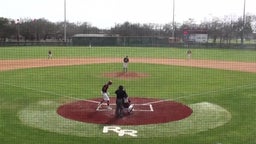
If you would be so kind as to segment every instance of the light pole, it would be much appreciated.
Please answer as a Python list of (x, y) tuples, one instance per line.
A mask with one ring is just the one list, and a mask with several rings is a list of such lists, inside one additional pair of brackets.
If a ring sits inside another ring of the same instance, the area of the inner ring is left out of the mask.
[(20, 19), (17, 19), (17, 23), (16, 21), (17, 27), (17, 40), (19, 44), (20, 36)]
[(66, 23), (66, 0), (64, 0), (64, 41), (66, 44), (66, 26), (67, 28)]
[(246, 19), (245, 14), (246, 0), (244, 0), (244, 4), (243, 13), (243, 20), (242, 33), (241, 43), (243, 46), (244, 42), (244, 36), (245, 22), (245, 17)]
[(174, 33), (175, 35), (175, 0), (173, 0), (173, 25), (172, 23), (173, 26), (172, 37), (175, 42)]

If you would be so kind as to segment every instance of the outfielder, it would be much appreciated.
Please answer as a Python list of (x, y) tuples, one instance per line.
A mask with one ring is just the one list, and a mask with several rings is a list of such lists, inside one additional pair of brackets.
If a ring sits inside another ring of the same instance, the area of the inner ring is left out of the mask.
[(192, 53), (193, 52), (189, 49), (187, 52), (187, 59), (191, 59)]
[(110, 110), (113, 109), (109, 106), (110, 100), (108, 90), (109, 86), (112, 85), (112, 81), (109, 81), (105, 84), (104, 84), (101, 91), (103, 99), (102, 100), (99, 104), (99, 107), (101, 107), (102, 103), (105, 102), (106, 102), (108, 107), (106, 108)]

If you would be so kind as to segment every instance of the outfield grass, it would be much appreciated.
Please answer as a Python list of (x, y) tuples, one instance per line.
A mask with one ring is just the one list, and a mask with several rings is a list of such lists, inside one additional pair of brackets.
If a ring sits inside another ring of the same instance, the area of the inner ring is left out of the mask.
[[(124, 84), (130, 96), (136, 96), (153, 98), (168, 99), (174, 100), (189, 105), (204, 102), (215, 104), (229, 111), (231, 115), (231, 119), (227, 124), (211, 129), (198, 132), (194, 129), (189, 130), (191, 133), (182, 134), (174, 136), (167, 133), (160, 137), (137, 138), (133, 139), (129, 138), (121, 138), (115, 135), (100, 137), (92, 137), (76, 136), (68, 133), (73, 132), (71, 128), (66, 130), (67, 134), (44, 130), (36, 127), (29, 126), (20, 119), (19, 113), (27, 108), (34, 110), (38, 110), (38, 102), (46, 101), (50, 101), (58, 103), (63, 103), (73, 98), (86, 99), (100, 97), (100, 88), (108, 79), (101, 76), (103, 70), (107, 72), (116, 71), (120, 71), (120, 64), (102, 64), (75, 66), (69, 66), (42, 68), (37, 68), (0, 72), (0, 94), (1, 98), (0, 115), (0, 142), (6, 144), (11, 144), (15, 143), (24, 144), (37, 143), (46, 144), (95, 143), (125, 143), (129, 144), (152, 143), (156, 144), (169, 143), (200, 144), (239, 144), (243, 143), (250, 144), (256, 143), (255, 133), (256, 119), (255, 112), (256, 88), (256, 75), (253, 73), (197, 68), (148, 64), (130, 64), (129, 70), (144, 73), (148, 73), (151, 77), (132, 80), (127, 80), (113, 79), (114, 82), (110, 89), (110, 93), (114, 93), (119, 84)], [(73, 48), (47, 47), (28, 48), (23, 47), (19, 48), (0, 48), (0, 59), (23, 59), (46, 58), (49, 48), (53, 51), (55, 58), (72, 57), (122, 57), (126, 55), (133, 57), (172, 58), (185, 58), (186, 49), (180, 49), (152, 48), (147, 49), (143, 48), (87, 48), (77, 47)], [(208, 59), (255, 62), (255, 51), (221, 50), (215, 50), (193, 49), (193, 58), (200, 59)], [(50, 109), (56, 108), (54, 104), (41, 109), (42, 113)], [(172, 131), (179, 126), (186, 126), (178, 124), (172, 127)], [(103, 126), (100, 126), (90, 131), (101, 130)], [(153, 126), (152, 130), (158, 131), (157, 126)], [(51, 125), (48, 123), (44, 123), (46, 127)]]
[[(128, 47), (91, 47), (93, 48), (85, 47), (6, 47), (0, 47), (0, 59), (18, 59), (41, 58), (47, 58), (48, 49), (52, 51), (55, 58), (64, 58), (62, 57), (71, 58), (101, 57), (123, 57), (127, 55), (132, 58), (133, 57), (156, 58), (182, 58), (180, 59), (186, 58), (186, 53), (187, 49), (181, 48), (162, 48)], [(256, 62), (256, 51), (248, 50), (240, 50), (218, 49), (192, 49), (192, 55), (193, 59), (203, 59), (218, 60), (233, 61)]]

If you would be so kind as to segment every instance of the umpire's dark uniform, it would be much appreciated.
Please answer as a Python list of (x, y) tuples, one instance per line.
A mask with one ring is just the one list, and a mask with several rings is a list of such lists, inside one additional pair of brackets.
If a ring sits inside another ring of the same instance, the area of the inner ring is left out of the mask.
[(116, 117), (122, 117), (123, 115), (123, 105), (124, 101), (123, 101), (125, 97), (129, 97), (128, 96), (122, 85), (120, 85), (118, 89), (118, 90), (115, 91), (116, 95), (116, 113), (115, 111)]

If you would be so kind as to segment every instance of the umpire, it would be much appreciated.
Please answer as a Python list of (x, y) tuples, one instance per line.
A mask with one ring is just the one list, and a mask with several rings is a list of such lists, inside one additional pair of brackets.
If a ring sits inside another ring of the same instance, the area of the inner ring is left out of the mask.
[(127, 97), (128, 97), (128, 96), (122, 85), (120, 85), (118, 89), (115, 91), (116, 97), (116, 109), (115, 113), (116, 117), (120, 118), (123, 117), (123, 108), (124, 98)]

